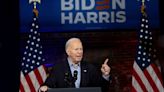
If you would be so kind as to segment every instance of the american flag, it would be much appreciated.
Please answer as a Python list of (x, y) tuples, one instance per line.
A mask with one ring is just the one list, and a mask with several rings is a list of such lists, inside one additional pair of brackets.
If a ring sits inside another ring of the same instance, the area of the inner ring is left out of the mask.
[(132, 83), (132, 92), (164, 92), (164, 89), (161, 74), (160, 67), (156, 64), (154, 63), (159, 61), (158, 60), (156, 55), (156, 51), (153, 47), (153, 45), (152, 32), (149, 30), (148, 19), (145, 9), (145, 6), (142, 6), (141, 11), (142, 13), (140, 29), (138, 33), (139, 33), (139, 38), (136, 58), (133, 65)]
[(21, 62), (20, 80), (20, 87), (19, 92), (38, 92), (38, 90), (41, 84), (45, 81), (46, 77), (46, 73), (45, 68), (43, 64), (43, 63), (45, 60), (42, 56), (42, 48), (41, 44), (40, 33), (38, 32), (39, 28), (38, 21), (38, 12), (35, 8), (33, 11), (34, 13), (33, 20), (31, 26), (30, 32), (28, 36), (27, 45), (25, 46), (25, 50), (23, 54), (23, 56)]

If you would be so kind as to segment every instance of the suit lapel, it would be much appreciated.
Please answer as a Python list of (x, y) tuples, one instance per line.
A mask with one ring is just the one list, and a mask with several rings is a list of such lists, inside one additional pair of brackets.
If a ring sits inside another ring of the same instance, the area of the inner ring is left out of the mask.
[(73, 78), (69, 65), (67, 59), (65, 64), (64, 62), (64, 69), (65, 67), (64, 71), (65, 75), (67, 73), (68, 74), (68, 78), (67, 79), (69, 83), (67, 83), (67, 86), (70, 87), (75, 87), (75, 84), (73, 82)]
[(83, 87), (87, 85), (87, 78), (88, 80), (87, 75), (88, 74), (87, 71), (88, 73), (87, 66), (84, 64), (86, 63), (81, 62), (81, 80), (80, 87)]

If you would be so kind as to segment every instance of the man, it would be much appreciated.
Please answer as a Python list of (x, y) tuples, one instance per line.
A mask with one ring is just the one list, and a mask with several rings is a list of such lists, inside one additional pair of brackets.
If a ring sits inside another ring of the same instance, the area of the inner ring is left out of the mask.
[(86, 62), (82, 61), (83, 55), (83, 46), (81, 40), (78, 38), (71, 38), (66, 42), (65, 49), (66, 53), (68, 57), (67, 57), (65, 61), (60, 63), (60, 64), (54, 66), (54, 67), (48, 78), (46, 80), (44, 84), (40, 87), (40, 91), (44, 92), (48, 90), (48, 88), (64, 88), (73, 87), (77, 88), (82, 87), (99, 87), (101, 86), (103, 90), (106, 90), (108, 83), (110, 75), (109, 76), (111, 68), (107, 65), (108, 60), (107, 58), (101, 68), (102, 75), (98, 73), (98, 72), (94, 66)]

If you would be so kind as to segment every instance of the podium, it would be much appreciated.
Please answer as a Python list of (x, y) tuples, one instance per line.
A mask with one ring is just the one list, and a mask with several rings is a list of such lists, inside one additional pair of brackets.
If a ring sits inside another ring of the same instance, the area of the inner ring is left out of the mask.
[(48, 91), (46, 92), (101, 92), (101, 88), (99, 87), (84, 87), (80, 88), (54, 88), (48, 89)]

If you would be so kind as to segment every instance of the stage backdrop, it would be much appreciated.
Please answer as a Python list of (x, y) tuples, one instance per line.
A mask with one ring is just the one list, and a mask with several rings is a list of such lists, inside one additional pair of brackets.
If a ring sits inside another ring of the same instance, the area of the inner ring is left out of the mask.
[[(141, 1), (137, 0), (41, 0), (41, 4), (37, 4), (37, 9), (39, 9), (39, 21), (41, 29), (39, 30), (42, 32), (60, 32), (81, 31), (96, 30), (100, 31), (100, 29), (106, 29), (104, 30), (110, 31), (110, 29), (134, 29), (138, 28), (139, 24), (140, 13)], [(33, 13), (32, 14), (33, 5), (29, 4), (29, 0), (20, 0), (20, 16), (21, 32), (28, 32), (30, 23), (31, 22)], [(159, 28), (159, 6), (158, 8), (159, 3), (158, 0), (148, 0), (150, 1), (145, 0), (150, 25), (151, 28)]]

